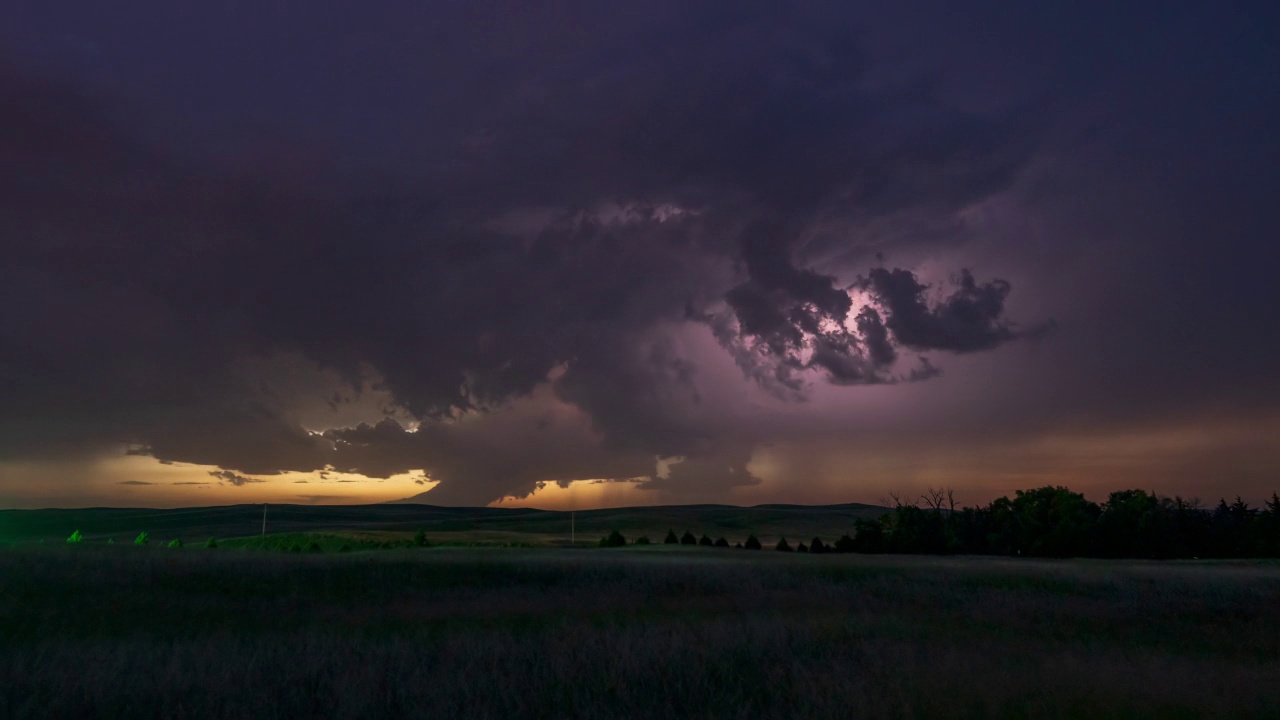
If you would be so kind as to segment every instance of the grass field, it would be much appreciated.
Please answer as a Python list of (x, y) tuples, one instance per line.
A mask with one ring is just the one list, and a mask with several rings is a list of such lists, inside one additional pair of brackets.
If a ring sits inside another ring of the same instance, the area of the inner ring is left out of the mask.
[[(289, 533), (335, 533), (383, 541), (406, 540), (422, 529), (433, 544), (493, 545), (570, 545), (571, 521), (569, 512), (502, 508), (456, 508), (409, 504), (347, 506), (270, 505), (267, 509), (268, 536)], [(854, 519), (879, 517), (887, 509), (862, 503), (824, 506), (774, 505), (747, 507), (720, 505), (661, 506), (590, 510), (575, 513), (572, 521), (579, 543), (587, 546), (615, 529), (633, 540), (643, 534), (658, 543), (669, 529), (739, 542), (752, 532), (771, 545), (780, 537), (808, 541), (818, 535), (827, 543), (852, 530)], [(263, 505), (239, 505), (219, 507), (171, 509), (119, 508), (0, 510), (0, 543), (61, 542), (74, 531), (81, 530), (87, 542), (129, 542), (141, 531), (149, 532), (154, 541), (182, 540), (186, 545), (215, 538), (251, 538), (262, 533)]]
[(607, 549), (437, 548), (309, 555), (223, 549), (31, 544), (0, 549), (0, 717), (242, 718), (362, 717), (599, 718), (1280, 717), (1280, 566), (1273, 562), (1164, 563), (791, 554), (670, 547)]

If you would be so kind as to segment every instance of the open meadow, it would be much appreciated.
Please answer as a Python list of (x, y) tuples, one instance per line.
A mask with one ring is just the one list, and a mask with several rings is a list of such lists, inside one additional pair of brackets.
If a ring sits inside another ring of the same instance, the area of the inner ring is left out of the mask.
[(613, 549), (432, 548), (290, 554), (228, 548), (32, 543), (0, 548), (0, 717), (265, 718), (333, 717), (618, 718), (930, 718), (1278, 717), (1280, 713), (1280, 568), (1274, 561), (1158, 562), (801, 554), (662, 545)]
[(148, 532), (154, 541), (196, 543), (212, 537), (238, 545), (273, 548), (299, 541), (304, 535), (329, 549), (337, 549), (345, 542), (355, 547), (408, 541), (421, 530), (433, 545), (496, 546), (569, 546), (576, 532), (577, 545), (589, 545), (616, 529), (632, 541), (643, 535), (659, 544), (668, 531), (692, 533), (741, 542), (752, 532), (771, 545), (783, 536), (799, 541), (822, 535), (830, 541), (851, 530), (856, 518), (877, 518), (887, 509), (858, 503), (820, 506), (794, 505), (764, 505), (748, 507), (725, 505), (694, 505), (593, 509), (572, 513), (526, 508), (454, 507), (390, 503), (346, 506), (271, 505), (267, 510), (265, 538), (258, 538), (265, 518), (262, 504), (169, 509), (111, 508), (0, 510), (0, 543), (61, 542), (73, 531), (82, 531), (86, 543), (131, 542), (139, 532)]

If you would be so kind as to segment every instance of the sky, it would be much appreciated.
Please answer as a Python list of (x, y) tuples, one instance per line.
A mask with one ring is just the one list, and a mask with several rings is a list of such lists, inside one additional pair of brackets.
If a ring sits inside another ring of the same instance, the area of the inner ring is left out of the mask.
[(0, 13), (0, 507), (171, 506), (247, 503), (365, 503), (418, 495), (428, 504), (581, 508), (628, 505), (874, 502), (945, 485), (966, 505), (1040, 485), (1066, 485), (1096, 500), (1125, 487), (1187, 497), (1260, 499), (1280, 489), (1280, 135), (1280, 5), (1264, 2), (799, 2), (352, 2), (10, 0)]

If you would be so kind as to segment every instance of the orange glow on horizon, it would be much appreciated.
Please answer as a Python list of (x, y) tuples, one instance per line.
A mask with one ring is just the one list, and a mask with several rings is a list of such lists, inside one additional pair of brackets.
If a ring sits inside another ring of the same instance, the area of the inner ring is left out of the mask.
[(554, 482), (544, 483), (525, 498), (507, 497), (489, 504), (490, 507), (531, 508), (562, 511), (649, 505), (656, 504), (659, 499), (653, 492), (641, 489), (639, 481), (580, 480), (571, 482), (566, 488)]
[[(1280, 465), (1280, 448), (1272, 441), (1280, 428), (1280, 418), (1205, 418), (1156, 426), (1062, 432), (1029, 437), (978, 442), (961, 438), (854, 436), (837, 445), (815, 441), (771, 444), (757, 448), (747, 468), (759, 483), (726, 487), (662, 487), (645, 490), (642, 481), (574, 481), (563, 486), (547, 481), (523, 498), (507, 497), (488, 504), (493, 507), (525, 507), (560, 510), (675, 504), (711, 503), (747, 506), (768, 503), (811, 504), (878, 503), (892, 491), (912, 498), (929, 487), (952, 487), (964, 505), (979, 505), (1021, 489), (1062, 484), (1100, 502), (1112, 491), (1135, 488), (1211, 501), (1238, 494), (1255, 504), (1278, 489), (1273, 469)], [(182, 463), (166, 464), (147, 456), (119, 455), (92, 460), (50, 460), (0, 463), (0, 508), (75, 507), (168, 507), (229, 505), (245, 503), (366, 504), (398, 500), (428, 492), (421, 501), (430, 504), (434, 483), (418, 471), (382, 479), (332, 472), (250, 476), (240, 484), (210, 475), (217, 467)]]

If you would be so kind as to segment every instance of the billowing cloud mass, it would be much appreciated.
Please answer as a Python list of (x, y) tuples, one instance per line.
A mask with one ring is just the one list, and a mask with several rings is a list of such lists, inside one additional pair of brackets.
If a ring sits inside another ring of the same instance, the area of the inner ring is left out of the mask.
[(247, 477), (228, 470), (220, 470), (218, 471), (210, 471), (208, 474), (222, 482), (238, 487), (251, 483), (259, 483), (264, 482), (263, 480)]
[[(1012, 287), (1006, 280), (996, 280), (978, 285), (968, 269), (962, 269), (954, 290), (933, 307), (928, 305), (925, 295), (927, 288), (912, 272), (900, 269), (875, 268), (855, 286), (871, 292), (877, 303), (888, 315), (883, 324), (875, 308), (866, 308), (858, 323), (877, 340), (883, 357), (893, 358), (894, 349), (886, 340), (886, 327), (899, 344), (917, 350), (946, 350), (959, 353), (987, 350), (1026, 334), (1015, 330), (1004, 316), (1004, 302)], [(1053, 324), (1046, 322), (1035, 326), (1030, 333), (1037, 335), (1047, 331)]]
[[(722, 498), (762, 483), (760, 458), (792, 442), (835, 450), (889, 432), (894, 447), (978, 447), (983, 442), (1231, 409), (1269, 419), (1278, 411), (1273, 338), (1260, 318), (1277, 300), (1265, 259), (1275, 259), (1276, 119), (1276, 45), (1263, 36), (1265, 8), (1224, 11), (1157, 4), (1143, 12), (1092, 2), (1055, 12), (975, 6), (960, 19), (946, 2), (857, 11), (844, 3), (570, 3), (557, 11), (525, 5), (395, 3), (373, 10), (339, 2), (186, 9), (159, 2), (61, 13), (27, 1), (0, 12), (0, 235), (0, 465), (128, 453), (214, 468), (211, 482), (241, 488), (284, 473), (345, 473), (377, 479), (413, 472), (436, 504), (480, 504), (579, 479), (631, 480), (665, 500)], [(772, 481), (804, 487), (799, 466), (774, 465)], [(167, 30), (163, 42), (142, 42), (138, 15)], [(852, 494), (871, 478), (844, 477)]]

